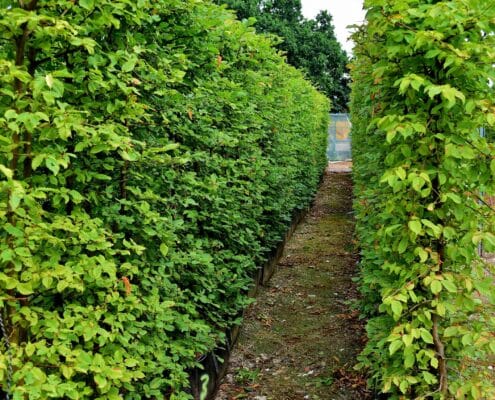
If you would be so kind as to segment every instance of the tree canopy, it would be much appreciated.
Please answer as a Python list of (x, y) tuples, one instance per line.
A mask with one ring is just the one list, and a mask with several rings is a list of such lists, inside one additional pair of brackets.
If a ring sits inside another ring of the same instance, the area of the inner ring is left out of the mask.
[(332, 16), (326, 11), (322, 11), (313, 19), (305, 19), (302, 13), (301, 0), (216, 0), (221, 4), (226, 3), (228, 7), (236, 10), (239, 19), (244, 19), (252, 17), (256, 19), (256, 27), (258, 31), (277, 35), (283, 38), (277, 48), (285, 52), (289, 63), (297, 68), (304, 70), (315, 86), (329, 97), (332, 102), (332, 111), (346, 111), (349, 93), (347, 67), (348, 58), (335, 36)]

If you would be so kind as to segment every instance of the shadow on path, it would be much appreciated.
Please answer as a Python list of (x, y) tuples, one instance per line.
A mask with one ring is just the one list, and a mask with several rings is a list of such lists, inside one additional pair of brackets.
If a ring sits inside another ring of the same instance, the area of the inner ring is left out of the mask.
[(357, 290), (352, 280), (357, 271), (356, 267), (357, 257), (354, 251), (353, 236), (354, 224), (352, 216), (352, 181), (349, 173), (327, 171), (313, 207), (298, 227), (286, 247), (275, 274), (267, 286), (262, 288), (255, 303), (247, 311), (239, 341), (231, 357), (229, 371), (216, 398), (220, 400), (240, 399), (273, 400), (336, 399), (362, 400), (372, 398), (366, 390), (365, 380), (351, 369), (364, 344), (363, 322), (358, 319), (358, 313), (352, 310), (349, 304), (358, 297)]

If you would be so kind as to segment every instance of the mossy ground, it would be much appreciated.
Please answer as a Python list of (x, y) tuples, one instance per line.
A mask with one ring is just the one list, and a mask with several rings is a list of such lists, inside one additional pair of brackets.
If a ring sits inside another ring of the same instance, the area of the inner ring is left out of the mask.
[(332, 173), (327, 171), (313, 207), (297, 229), (286, 247), (275, 274), (267, 286), (261, 289), (256, 301), (247, 311), (239, 340), (230, 361), (229, 370), (216, 400), (246, 399), (269, 400), (294, 400), (367, 399), (371, 397), (366, 388), (365, 379), (353, 370), (357, 355), (362, 349), (365, 339), (363, 324), (350, 304), (359, 296), (352, 279), (356, 274), (357, 257), (353, 241), (354, 223), (352, 215), (352, 184), (350, 173)]

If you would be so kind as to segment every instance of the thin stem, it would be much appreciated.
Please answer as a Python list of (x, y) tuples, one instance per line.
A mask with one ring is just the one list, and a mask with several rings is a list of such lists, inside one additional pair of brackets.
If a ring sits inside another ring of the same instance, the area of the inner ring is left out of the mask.
[[(15, 38), (16, 53), (15, 54), (15, 65), (19, 67), (24, 65), (27, 43), (30, 33), (26, 22), (21, 27), (22, 33)], [(15, 329), (11, 322), (13, 317), (16, 312), (16, 306), (9, 305), (8, 310), (8, 315), (12, 330), (11, 334), (13, 343), (19, 344), (27, 338), (27, 331), (21, 328)], [(15, 179), (20, 155), (19, 151), (20, 139), (19, 133), (14, 133), (12, 139), (13, 143), (12, 158), (10, 164)], [(19, 99), (22, 96), (24, 89), (22, 81), (16, 78), (13, 84), (15, 93)], [(38, 0), (33, 0), (26, 5), (23, 1), (18, 2), (26, 11), (33, 11), (36, 7)], [(16, 221), (15, 215), (11, 207), (9, 201), (9, 206), (7, 214), (7, 221), (15, 227)], [(12, 237), (8, 237), (9, 247), (13, 247), (13, 242)], [(25, 133), (23, 136), (31, 142), (31, 134)], [(16, 297), (15, 291), (11, 290), (8, 296)], [(14, 265), (10, 262), (9, 266), (12, 270)], [(30, 143), (27, 152), (31, 153)], [(12, 193), (9, 190), (9, 199)]]
[[(438, 367), (440, 384), (439, 382), (439, 392), (443, 394), (447, 394), (448, 386), (448, 380), (447, 361), (445, 355), (445, 348), (443, 343), (440, 338), (438, 330), (439, 326), (439, 318), (437, 314), (433, 314), (432, 317), (433, 326), (432, 329), (432, 334), (437, 355), (439, 359), (439, 365)], [(437, 294), (437, 301), (439, 300), (439, 296)]]

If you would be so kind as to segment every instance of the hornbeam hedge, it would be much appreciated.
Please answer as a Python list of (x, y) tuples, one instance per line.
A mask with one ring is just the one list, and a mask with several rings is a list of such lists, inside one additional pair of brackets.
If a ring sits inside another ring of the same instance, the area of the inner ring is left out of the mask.
[(495, 399), (494, 374), (490, 373), (495, 345), (493, 268), (478, 257), (478, 246), (492, 253), (495, 247), (494, 209), (484, 200), (495, 192), (495, 145), (481, 136), (478, 128), (495, 126), (495, 100), (493, 84), (495, 77), (495, 2), (491, 0), (402, 0), (398, 1), (366, 0), (367, 22), (353, 35), (356, 41), (352, 108), (355, 192), (361, 254), (363, 309), (370, 318), (367, 326), (369, 341), (360, 359), (360, 366), (369, 371), (371, 384), (394, 399)]
[(153, 398), (187, 399), (188, 369), (198, 365), (197, 358), (222, 341), (224, 329), (239, 321), (253, 274), (284, 235), (293, 213), (307, 206), (314, 193), (324, 166), (328, 115), (328, 101), (303, 79), (302, 74), (286, 65), (268, 38), (256, 35), (249, 21), (239, 22), (226, 10), (202, 0), (57, 0), (1, 1), (0, 11), (0, 310), (8, 338), (0, 340), (0, 388), (17, 399), (130, 399)]

